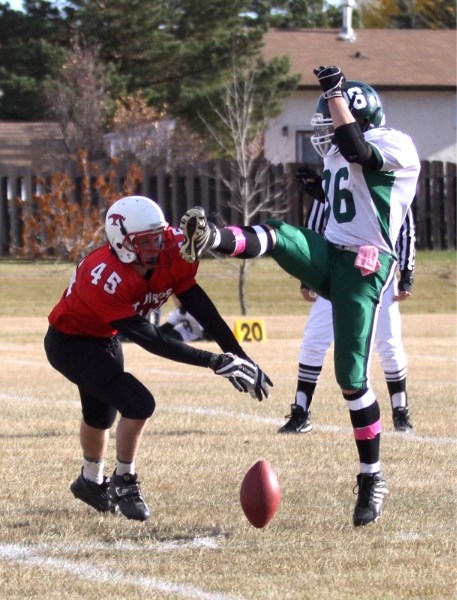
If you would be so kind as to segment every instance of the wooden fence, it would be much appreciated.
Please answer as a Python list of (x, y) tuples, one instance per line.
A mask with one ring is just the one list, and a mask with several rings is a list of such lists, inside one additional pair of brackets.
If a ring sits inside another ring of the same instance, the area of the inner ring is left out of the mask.
[[(241, 214), (233, 207), (240, 204), (223, 181), (232, 178), (230, 162), (215, 161), (178, 169), (172, 173), (143, 168), (143, 180), (135, 192), (155, 199), (163, 209), (168, 221), (178, 225), (181, 216), (190, 206), (201, 205), (206, 209), (208, 215), (219, 224), (228, 223), (241, 224)], [(416, 221), (417, 249), (441, 250), (456, 249), (456, 164), (423, 161), (415, 202), (413, 206)], [(22, 229), (21, 214), (32, 203), (34, 195), (41, 193), (42, 187), (35, 173), (29, 168), (0, 165), (0, 258), (15, 255), (22, 244)], [(268, 211), (261, 212), (255, 217), (258, 223), (273, 214), (292, 224), (302, 225), (310, 202), (309, 198), (298, 189), (295, 180), (296, 164), (271, 165), (266, 172), (262, 195), (269, 192), (271, 200)], [(75, 186), (68, 201), (79, 201), (81, 197), (82, 178), (76, 166), (72, 166), (71, 177)], [(121, 166), (117, 175), (117, 186), (120, 193), (126, 167)], [(98, 201), (94, 193), (94, 202)]]

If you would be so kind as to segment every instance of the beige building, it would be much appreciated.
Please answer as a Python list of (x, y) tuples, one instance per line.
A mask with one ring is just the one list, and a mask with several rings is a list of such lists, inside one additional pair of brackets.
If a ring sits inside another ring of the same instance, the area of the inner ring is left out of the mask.
[(298, 30), (271, 30), (265, 35), (264, 56), (268, 61), (275, 56), (289, 55), (292, 73), (301, 73), (301, 80), (297, 89), (286, 101), (282, 112), (271, 124), (266, 134), (265, 145), (265, 157), (275, 163), (300, 162), (318, 162), (319, 158), (311, 147), (309, 137), (312, 132), (310, 123), (320, 92), (313, 70), (316, 66), (335, 64), (341, 67), (348, 79), (362, 80), (374, 86), (380, 94), (384, 105), (387, 126), (399, 129), (412, 136), (422, 160), (457, 162), (456, 125), (456, 32), (451, 30), (362, 29), (354, 31), (355, 40), (350, 41), (337, 30), (302, 29)]

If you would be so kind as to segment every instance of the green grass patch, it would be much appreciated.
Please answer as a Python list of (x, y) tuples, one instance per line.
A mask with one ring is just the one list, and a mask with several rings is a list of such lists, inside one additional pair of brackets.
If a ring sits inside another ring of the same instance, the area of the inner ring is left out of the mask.
[[(67, 263), (2, 261), (0, 265), (0, 302), (2, 315), (46, 316), (57, 301), (68, 283), (75, 265)], [(454, 313), (456, 309), (456, 256), (454, 251), (434, 252), (417, 252), (417, 264), (412, 298), (402, 304), (402, 311), (406, 314), (434, 313), (439, 314)], [(257, 316), (280, 314), (300, 315), (309, 312), (310, 305), (302, 300), (299, 290), (299, 282), (280, 269), (274, 261), (268, 257), (249, 262), (246, 283), (248, 315)], [(238, 290), (238, 278), (240, 261), (229, 259), (204, 259), (200, 266), (198, 280), (218, 307), (222, 314), (231, 315), (241, 314)]]

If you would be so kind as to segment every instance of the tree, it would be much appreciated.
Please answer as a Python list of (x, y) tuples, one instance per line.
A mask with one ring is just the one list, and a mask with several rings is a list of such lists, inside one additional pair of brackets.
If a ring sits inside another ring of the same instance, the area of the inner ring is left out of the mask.
[(72, 40), (72, 47), (68, 54), (59, 75), (52, 79), (48, 79), (45, 86), (47, 99), (50, 111), (60, 126), (66, 151), (66, 160), (75, 159), (77, 152), (84, 151), (91, 161), (104, 156), (105, 152), (103, 138), (105, 117), (109, 104), (109, 99), (105, 90), (105, 71), (98, 59), (97, 49), (82, 46), (77, 37)]
[(74, 28), (81, 32), (91, 45), (97, 45), (100, 49), (100, 59), (111, 68), (111, 82), (113, 97), (133, 94), (141, 90), (149, 105), (160, 111), (165, 109), (176, 117), (186, 117), (188, 121), (195, 105), (191, 100), (204, 98), (207, 92), (221, 85), (226, 78), (228, 62), (233, 41), (237, 42), (240, 52), (249, 56), (258, 50), (263, 34), (256, 28), (247, 31), (239, 14), (244, 4), (244, 0), (207, 0), (203, 3), (199, 0), (160, 0), (150, 3), (139, 0), (74, 0), (68, 10), (70, 20)]
[[(241, 214), (243, 225), (249, 225), (263, 211), (268, 211), (274, 215), (285, 209), (281, 204), (282, 188), (276, 189), (272, 182), (270, 165), (261, 159), (263, 152), (263, 137), (269, 120), (279, 112), (283, 100), (296, 87), (299, 76), (288, 76), (289, 63), (287, 58), (276, 59), (268, 65), (259, 57), (247, 67), (237, 63), (237, 54), (235, 49), (232, 54), (231, 73), (231, 80), (218, 104), (212, 104), (212, 108), (217, 120), (217, 126), (207, 120), (204, 114), (199, 114), (215, 142), (221, 149), (224, 156), (232, 159), (230, 174), (219, 173), (222, 181), (231, 194), (232, 200), (228, 201), (228, 206)], [(246, 280), (248, 261), (242, 260), (239, 270), (238, 286), (241, 315), (247, 315)]]
[[(270, 26), (273, 27), (289, 29), (296, 28), (326, 28), (334, 26), (329, 22), (328, 13), (325, 9), (326, 4), (325, 0), (273, 0), (271, 3), (271, 9)], [(342, 18), (340, 10), (339, 9), (340, 17), (340, 26)]]
[(12, 11), (7, 4), (0, 4), (0, 72), (2, 76), (3, 99), (0, 105), (0, 117), (32, 120), (47, 118), (41, 85), (47, 75), (53, 77), (61, 68), (65, 58), (64, 51), (70, 49), (70, 40), (77, 35), (88, 47), (99, 48), (100, 61), (105, 65), (109, 93), (114, 99), (141, 91), (150, 106), (160, 111), (165, 109), (176, 117), (189, 117), (194, 105), (189, 104), (194, 97), (204, 98), (206, 92), (222, 85), (226, 76), (232, 42), (236, 40), (241, 53), (249, 56), (260, 47), (263, 32), (256, 26), (247, 29), (240, 14), (246, 4), (245, 0), (207, 0), (203, 3), (199, 0), (156, 0), (150, 3), (139, 0), (75, 0), (71, 2), (49, 2), (45, 0), (25, 0), (24, 12)]
[(362, 21), (365, 28), (399, 28), (418, 29), (422, 28), (433, 29), (456, 29), (456, 9), (455, 2), (450, 0), (375, 0), (373, 3), (362, 5)]
[(455, 2), (448, 0), (416, 0), (416, 10), (423, 23), (423, 27), (433, 29), (456, 29), (456, 6)]
[(181, 122), (171, 118), (164, 112), (159, 112), (155, 108), (149, 107), (141, 92), (117, 99), (115, 112), (109, 127), (111, 133), (106, 137), (112, 147), (111, 154), (124, 159), (137, 161), (141, 164), (171, 172), (175, 166), (204, 159), (204, 141), (193, 133)]
[[(107, 208), (121, 196), (133, 194), (142, 179), (141, 170), (135, 165), (129, 165), (120, 190), (118, 185), (119, 179), (117, 162), (113, 161), (106, 170), (101, 171), (98, 165), (89, 161), (86, 152), (78, 152), (77, 159), (81, 175), (81, 187), (79, 195), (75, 194), (75, 183), (69, 176), (63, 173), (54, 173), (48, 181), (39, 177), (37, 182), (41, 192), (34, 195), (31, 204), (22, 205), (22, 200), (18, 199), (22, 214), (22, 246), (20, 250), (21, 256), (34, 259), (43, 258), (52, 258), (56, 260), (64, 260), (79, 261), (90, 252), (105, 241), (104, 216)], [(12, 254), (19, 249), (11, 248)], [(94, 202), (96, 196), (98, 201)]]
[[(207, 0), (204, 4), (199, 0), (161, 0), (150, 5), (139, 0), (75, 0), (66, 10), (73, 27), (79, 31), (91, 45), (98, 44), (100, 60), (107, 66), (110, 93), (113, 98), (142, 98), (157, 114), (165, 114), (178, 123), (171, 143), (174, 149), (179, 146), (177, 132), (186, 134), (184, 146), (191, 149), (193, 155), (200, 154), (201, 140), (207, 132), (198, 115), (204, 113), (209, 123), (213, 116), (210, 106), (218, 103), (228, 82), (232, 49), (236, 46), (239, 65), (248, 64), (252, 57), (259, 54), (266, 22), (260, 20), (247, 28), (241, 13), (253, 4), (244, 0)], [(280, 89), (287, 82), (280, 69), (274, 66), (266, 73), (270, 79), (264, 82), (265, 88)]]
[(164, 59), (170, 52), (165, 33), (160, 27), (161, 21), (159, 3), (144, 2), (140, 0), (75, 0), (67, 5), (66, 10), (71, 28), (84, 38), (89, 46), (98, 47), (100, 59), (106, 66), (110, 74), (110, 84), (113, 97), (125, 96), (147, 87), (148, 80), (160, 71)]
[(11, 10), (7, 3), (0, 3), (0, 76), (1, 80), (0, 119), (11, 120), (43, 120), (47, 118), (46, 103), (43, 88), (44, 79), (60, 67), (68, 37), (68, 29), (65, 20), (56, 8), (52, 7), (51, 3), (43, 0), (24, 0), (24, 12)]
[[(271, 28), (287, 29), (304, 28), (340, 28), (342, 24), (342, 12), (339, 6), (332, 5), (326, 0), (252, 0), (247, 3), (248, 7), (242, 15), (247, 26), (260, 26), (265, 31)], [(353, 15), (355, 26), (359, 22), (357, 9)]]

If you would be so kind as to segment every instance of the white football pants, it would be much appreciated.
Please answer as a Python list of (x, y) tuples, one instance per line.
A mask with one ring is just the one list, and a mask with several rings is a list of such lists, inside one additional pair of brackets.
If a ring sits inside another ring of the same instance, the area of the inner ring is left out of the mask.
[[(406, 375), (407, 362), (402, 340), (401, 317), (399, 307), (399, 303), (393, 300), (396, 289), (396, 281), (394, 278), (384, 294), (378, 317), (374, 343), (384, 372)], [(311, 309), (305, 326), (304, 333), (299, 352), (299, 364), (318, 367), (323, 365), (326, 353), (334, 338), (331, 303), (318, 295)]]
[(202, 339), (204, 334), (204, 330), (201, 326), (191, 314), (187, 312), (183, 314), (178, 307), (168, 315), (167, 322), (174, 326), (172, 328), (180, 334), (184, 342), (189, 342)]

